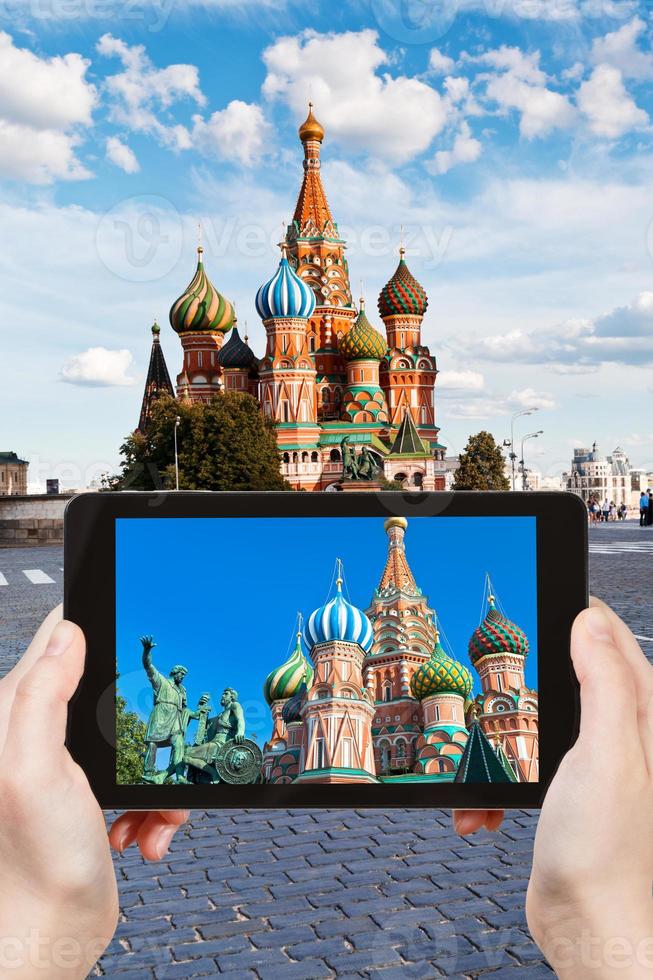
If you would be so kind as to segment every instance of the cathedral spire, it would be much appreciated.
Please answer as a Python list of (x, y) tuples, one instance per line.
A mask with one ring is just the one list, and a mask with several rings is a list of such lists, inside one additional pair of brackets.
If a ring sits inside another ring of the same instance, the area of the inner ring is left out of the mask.
[(156, 320), (151, 328), (152, 336), (152, 344), (151, 353), (139, 420), (138, 429), (141, 433), (145, 432), (151, 416), (152, 407), (157, 398), (164, 394), (174, 397), (174, 392), (160, 343), (160, 328)]
[(404, 539), (408, 523), (405, 517), (389, 517), (384, 524), (384, 529), (388, 536), (388, 555), (386, 563), (377, 591), (380, 592), (386, 589), (391, 588), (414, 595), (419, 593), (416, 583), (406, 557)]
[[(293, 218), (296, 233), (302, 235), (304, 230), (308, 225), (320, 236), (327, 230), (327, 226), (333, 226), (333, 220), (320, 176), (320, 154), (321, 144), (324, 137), (324, 129), (313, 114), (313, 104), (309, 102), (309, 111), (306, 119), (299, 129), (299, 136), (304, 148), (304, 174)], [(330, 227), (328, 237), (334, 237)]]

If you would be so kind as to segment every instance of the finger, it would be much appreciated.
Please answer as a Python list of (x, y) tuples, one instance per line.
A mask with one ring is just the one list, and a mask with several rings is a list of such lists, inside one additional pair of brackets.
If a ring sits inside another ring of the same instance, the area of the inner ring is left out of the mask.
[[(58, 749), (64, 750), (67, 721), (68, 702), (75, 692), (82, 674), (85, 656), (85, 640), (82, 632), (76, 624), (63, 620), (55, 626), (42, 654), (18, 682), (10, 714), (4, 752), (6, 759), (11, 760), (12, 767), (23, 767), (37, 779), (36, 772), (51, 777), (56, 767)], [(47, 744), (43, 739), (43, 725), (47, 726)], [(65, 759), (62, 750), (59, 758)]]
[(147, 818), (139, 828), (137, 838), (139, 848), (143, 856), (148, 860), (156, 861), (161, 859), (167, 852), (172, 839), (180, 826), (188, 820), (191, 811), (183, 810), (175, 810), (173, 811), (157, 811), (148, 813)]
[(454, 810), (453, 815), (454, 831), (461, 836), (466, 836), (476, 832), (484, 826), (487, 814), (487, 810)]
[(128, 811), (116, 819), (110, 828), (108, 836), (110, 845), (112, 848), (121, 853), (135, 841), (140, 827), (149, 814), (145, 811)]
[(3, 684), (11, 685), (15, 688), (18, 682), (42, 655), (49, 639), (55, 627), (62, 619), (63, 606), (59, 603), (48, 615), (38, 629), (25, 653), (3, 680)]
[(595, 746), (603, 744), (606, 731), (618, 732), (621, 750), (626, 758), (640, 758), (642, 749), (634, 706), (636, 695), (634, 677), (615, 642), (611, 621), (602, 609), (595, 607), (583, 611), (577, 616), (572, 630), (571, 645), (572, 662), (580, 685), (581, 713), (579, 742), (587, 742)]
[(485, 826), (488, 831), (496, 832), (500, 827), (504, 818), (504, 810), (488, 810), (486, 815)]

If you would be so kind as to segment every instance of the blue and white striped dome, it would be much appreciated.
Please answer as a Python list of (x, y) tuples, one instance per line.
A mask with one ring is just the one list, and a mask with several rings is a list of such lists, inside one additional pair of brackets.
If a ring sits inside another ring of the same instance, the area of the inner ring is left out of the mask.
[(372, 646), (373, 638), (373, 631), (371, 622), (363, 612), (347, 602), (342, 594), (342, 581), (339, 577), (337, 581), (337, 593), (335, 597), (314, 611), (308, 619), (304, 633), (306, 643), (310, 650), (317, 644), (335, 640), (357, 643), (367, 653)]
[(274, 318), (310, 317), (314, 311), (316, 303), (315, 296), (312, 289), (293, 271), (284, 254), (274, 276), (258, 290), (255, 302), (257, 312), (263, 321)]

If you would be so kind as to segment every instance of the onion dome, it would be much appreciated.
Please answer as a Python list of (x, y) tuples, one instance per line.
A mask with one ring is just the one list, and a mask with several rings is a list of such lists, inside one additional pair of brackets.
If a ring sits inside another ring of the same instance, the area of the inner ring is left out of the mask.
[(360, 299), (360, 311), (351, 329), (341, 337), (338, 343), (339, 352), (347, 361), (363, 359), (381, 360), (385, 356), (387, 349), (387, 343), (384, 337), (371, 324), (366, 316), (364, 299)]
[(307, 646), (311, 648), (318, 644), (336, 640), (357, 644), (367, 653), (372, 646), (373, 638), (372, 624), (366, 615), (347, 601), (342, 594), (342, 574), (341, 569), (336, 581), (337, 591), (336, 596), (311, 614), (307, 622), (304, 635)]
[(170, 310), (169, 318), (172, 327), (179, 334), (198, 331), (227, 333), (231, 328), (235, 320), (235, 311), (232, 303), (218, 292), (207, 277), (202, 260), (203, 248), (198, 246), (198, 261), (195, 275), (183, 294), (176, 300)]
[(525, 634), (518, 626), (501, 614), (495, 605), (495, 598), (491, 594), (488, 598), (489, 608), (484, 620), (474, 632), (469, 642), (469, 654), (472, 664), (476, 664), (485, 655), (509, 654), (526, 657), (529, 649), (529, 641)]
[(313, 114), (313, 103), (309, 101), (309, 111), (306, 119), (299, 128), (299, 137), (302, 143), (312, 140), (316, 140), (322, 142), (325, 134), (325, 130), (317, 120)]
[(157, 321), (155, 320), (151, 328), (152, 335), (155, 336), (159, 336), (161, 331), (161, 329)]
[(300, 722), (302, 719), (301, 712), (305, 702), (308, 688), (305, 682), (303, 682), (295, 694), (284, 703), (281, 714), (283, 722), (287, 725), (294, 722)]
[(439, 635), (436, 631), (436, 644), (429, 660), (422, 664), (413, 675), (410, 682), (410, 687), (413, 697), (421, 700), (432, 695), (444, 693), (457, 694), (467, 699), (473, 687), (473, 678), (468, 668), (447, 654), (439, 640)]
[(254, 353), (247, 343), (247, 338), (244, 340), (240, 337), (238, 329), (235, 325), (229, 338), (219, 352), (218, 357), (218, 363), (224, 368), (239, 368), (248, 369), (255, 365), (256, 359)]
[(312, 667), (302, 652), (301, 639), (301, 632), (298, 631), (296, 645), (290, 656), (284, 663), (269, 674), (264, 684), (263, 693), (269, 705), (278, 700), (285, 700), (296, 694), (302, 684), (311, 685), (314, 671)]
[(400, 261), (394, 274), (382, 290), (379, 296), (378, 303), (379, 312), (382, 318), (398, 315), (412, 315), (423, 316), (428, 306), (428, 298), (424, 289), (409, 271), (404, 258), (405, 250), (402, 246), (400, 250)]
[(284, 250), (279, 266), (273, 277), (260, 288), (257, 293), (255, 303), (257, 311), (263, 321), (275, 318), (309, 318), (314, 311), (316, 303), (315, 296), (312, 289), (295, 272), (289, 264)]

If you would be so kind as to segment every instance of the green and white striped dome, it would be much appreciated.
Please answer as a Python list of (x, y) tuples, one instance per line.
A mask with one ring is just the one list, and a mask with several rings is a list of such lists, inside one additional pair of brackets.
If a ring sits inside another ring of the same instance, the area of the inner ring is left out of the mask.
[(282, 664), (268, 675), (264, 685), (263, 692), (267, 702), (271, 704), (275, 701), (288, 699), (297, 693), (302, 683), (306, 683), (307, 688), (311, 686), (314, 672), (312, 667), (302, 652), (301, 637), (301, 632), (298, 631), (296, 645), (289, 658)]

